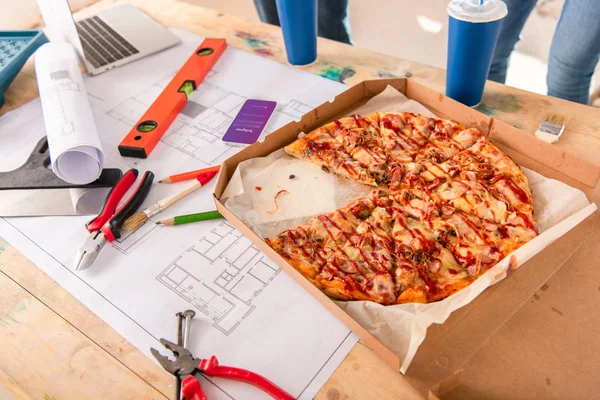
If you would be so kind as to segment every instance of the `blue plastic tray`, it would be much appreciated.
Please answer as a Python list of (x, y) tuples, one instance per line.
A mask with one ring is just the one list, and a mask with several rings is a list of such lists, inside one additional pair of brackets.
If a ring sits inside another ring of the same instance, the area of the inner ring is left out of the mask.
[(48, 41), (44, 33), (40, 30), (4, 31), (0, 31), (0, 108), (4, 103), (4, 94), (7, 89), (29, 57), (35, 52), (35, 50)]

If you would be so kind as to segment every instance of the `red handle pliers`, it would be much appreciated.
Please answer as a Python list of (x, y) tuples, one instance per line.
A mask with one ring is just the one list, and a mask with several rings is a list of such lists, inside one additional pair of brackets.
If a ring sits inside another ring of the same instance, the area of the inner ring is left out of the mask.
[(85, 225), (90, 234), (79, 249), (75, 261), (75, 270), (85, 270), (94, 262), (100, 251), (107, 242), (111, 242), (117, 239), (121, 236), (119, 231), (125, 220), (135, 212), (141, 205), (149, 193), (154, 177), (153, 173), (149, 171), (145, 172), (140, 182), (132, 194), (117, 211), (117, 207), (124, 196), (137, 179), (138, 173), (137, 169), (129, 169), (111, 190), (108, 194), (104, 205), (98, 216)]
[(160, 339), (161, 344), (173, 353), (176, 359), (175, 361), (168, 360), (168, 357), (162, 355), (155, 349), (151, 347), (151, 352), (163, 367), (171, 374), (183, 380), (182, 385), (182, 394), (185, 400), (207, 400), (199, 381), (193, 376), (197, 373), (201, 373), (207, 376), (242, 381), (257, 387), (277, 400), (294, 400), (294, 397), (290, 395), (270, 381), (263, 377), (253, 372), (243, 369), (219, 365), (217, 358), (213, 355), (208, 359), (200, 359), (194, 358), (190, 351), (165, 339)]

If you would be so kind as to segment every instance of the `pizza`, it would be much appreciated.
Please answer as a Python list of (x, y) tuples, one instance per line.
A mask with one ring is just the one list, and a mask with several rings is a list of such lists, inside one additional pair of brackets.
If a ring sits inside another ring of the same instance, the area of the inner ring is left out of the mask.
[(264, 240), (280, 255), (314, 285), (333, 298), (341, 300), (369, 300), (385, 305), (408, 303), (427, 303), (441, 300), (464, 288), (509, 254), (539, 234), (533, 214), (533, 200), (527, 179), (520, 168), (476, 129), (464, 127), (457, 122), (410, 113), (382, 113), (365, 116), (355, 116), (336, 120), (302, 136), (284, 149), (288, 154), (322, 166), (327, 171), (374, 187), (370, 194), (332, 212), (312, 218), (306, 223)]

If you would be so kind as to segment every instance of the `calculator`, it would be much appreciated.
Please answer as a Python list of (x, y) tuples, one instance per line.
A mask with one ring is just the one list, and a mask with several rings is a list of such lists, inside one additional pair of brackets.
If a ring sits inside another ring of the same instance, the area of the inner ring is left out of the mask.
[(38, 30), (4, 31), (0, 30), (0, 108), (4, 103), (4, 94), (7, 89), (29, 57), (42, 45), (49, 42), (43, 31)]

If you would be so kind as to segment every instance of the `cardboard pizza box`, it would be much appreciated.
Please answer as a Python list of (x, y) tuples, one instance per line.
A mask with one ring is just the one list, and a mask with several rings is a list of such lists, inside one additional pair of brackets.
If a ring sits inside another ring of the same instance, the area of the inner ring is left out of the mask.
[[(538, 254), (501, 282), (487, 289), (471, 303), (453, 313), (444, 324), (432, 325), (405, 376), (424, 397), (449, 399), (508, 398), (594, 398), (600, 388), (600, 315), (595, 306), (600, 302), (600, 220), (595, 213)], [(299, 122), (291, 122), (267, 136), (264, 142), (254, 144), (222, 163), (214, 194), (217, 209), (235, 226), (360, 338), (361, 342), (370, 348), (395, 369), (399, 371), (400, 362), (397, 356), (335, 304), (331, 299), (310, 283), (224, 206), (220, 199), (238, 164), (247, 159), (265, 156), (295, 140), (300, 132), (308, 132), (359, 107), (390, 85), (428, 108), (440, 117), (455, 120), (468, 127), (477, 127), (497, 146), (519, 164), (584, 191), (590, 201), (600, 203), (600, 190), (596, 189), (600, 176), (600, 167), (577, 157), (510, 126), (463, 105), (410, 79), (401, 78), (364, 81), (339, 94), (334, 101), (324, 103), (303, 116)]]

